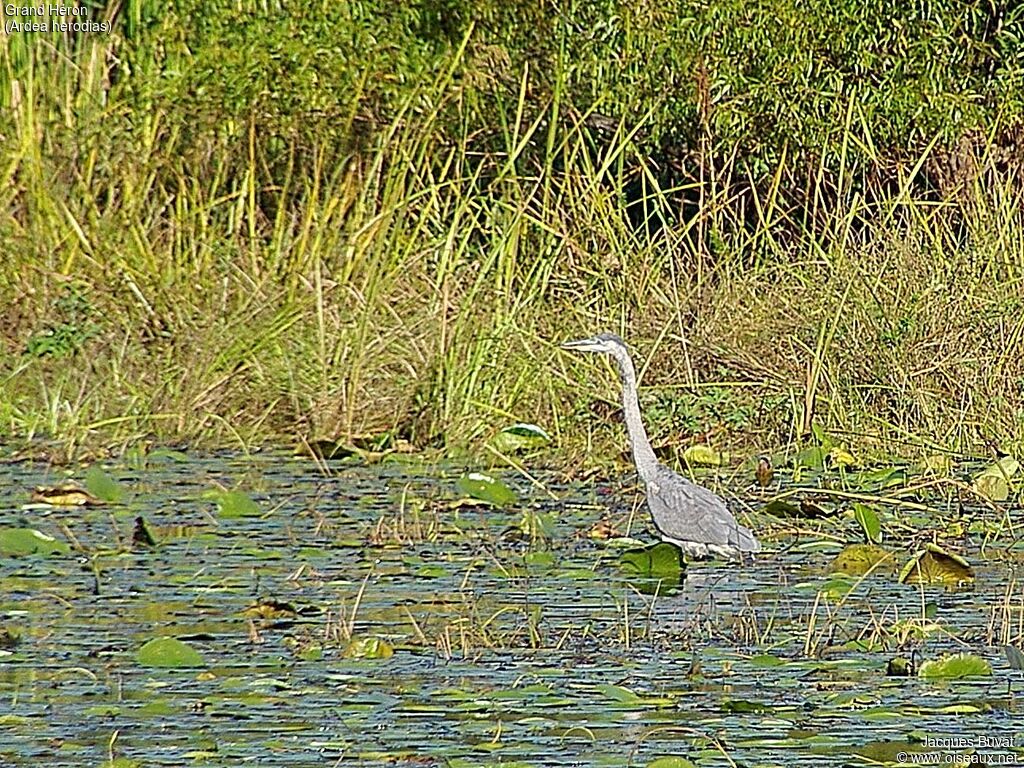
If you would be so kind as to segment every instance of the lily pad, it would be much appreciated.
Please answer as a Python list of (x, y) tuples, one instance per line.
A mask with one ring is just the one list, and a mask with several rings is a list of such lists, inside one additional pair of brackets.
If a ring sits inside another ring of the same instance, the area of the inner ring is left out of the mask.
[(517, 423), (503, 429), (492, 439), (491, 444), (494, 449), (502, 453), (511, 453), (538, 447), (550, 442), (551, 438), (542, 428), (534, 424), (522, 423)]
[(158, 637), (147, 642), (137, 651), (136, 658), (139, 664), (145, 667), (160, 668), (173, 668), (204, 667), (205, 663), (203, 656), (190, 645), (176, 638), (170, 637)]
[(639, 694), (628, 688), (618, 685), (601, 683), (595, 686), (596, 690), (612, 702), (629, 707), (670, 707), (675, 705), (676, 701), (672, 697), (656, 696), (647, 696)]
[(801, 509), (799, 505), (790, 503), (779, 499), (774, 499), (766, 504), (763, 511), (778, 517), (797, 517), (801, 515)]
[(976, 655), (964, 653), (943, 656), (939, 659), (925, 661), (920, 666), (918, 673), (920, 677), (936, 679), (956, 679), (968, 677), (992, 676), (992, 668), (988, 661)]
[(829, 451), (821, 446), (811, 446), (800, 451), (795, 458), (794, 462), (797, 468), (813, 470), (823, 470)]
[(854, 544), (846, 547), (836, 555), (829, 567), (831, 573), (841, 573), (852, 576), (859, 576), (874, 570), (890, 574), (895, 568), (895, 562), (891, 553), (883, 548), (873, 544)]
[(619, 558), (620, 566), (630, 575), (643, 579), (660, 580), (670, 585), (678, 585), (682, 580), (685, 570), (682, 552), (678, 546), (667, 542), (660, 542), (652, 546), (639, 549), (632, 549), (622, 553)]
[(719, 466), (723, 463), (723, 456), (720, 452), (705, 444), (692, 445), (685, 449), (683, 456), (684, 460), (690, 465)]
[(72, 485), (64, 485), (56, 487), (37, 486), (30, 495), (33, 502), (55, 506), (98, 506), (104, 503), (88, 491)]
[(124, 497), (124, 491), (121, 485), (98, 465), (93, 464), (88, 470), (85, 479), (86, 489), (95, 497), (104, 502), (117, 503)]
[(70, 550), (69, 545), (34, 529), (7, 527), (2, 527), (0, 531), (0, 555), (17, 557), (35, 554), (67, 554)]
[(696, 764), (685, 758), (673, 756), (666, 756), (657, 758), (649, 763), (647, 768), (696, 768)]
[(843, 467), (849, 467), (857, 464), (856, 459), (851, 452), (844, 447), (836, 446), (828, 453), (828, 458), (834, 466)]
[(555, 525), (554, 518), (548, 513), (528, 509), (524, 511), (519, 527), (523, 534), (533, 541), (546, 541), (552, 538), (555, 532)]
[(880, 543), (882, 539), (881, 525), (876, 512), (870, 506), (859, 503), (855, 503), (852, 508), (854, 517), (863, 530), (865, 537), (869, 543)]
[(965, 559), (952, 553), (947, 552), (937, 545), (929, 543), (924, 549), (917, 552), (907, 563), (900, 572), (898, 579), (900, 583), (913, 584), (943, 584), (949, 586), (957, 586), (974, 581), (975, 575), (972, 567)]
[(515, 493), (501, 480), (485, 473), (477, 472), (471, 472), (461, 478), (457, 481), (457, 487), (460, 492), (472, 498), (484, 501), (498, 507), (504, 507), (516, 503), (518, 499)]
[(202, 498), (215, 502), (219, 509), (220, 516), (224, 518), (236, 518), (262, 515), (262, 511), (257, 503), (245, 492), (237, 490), (211, 490), (203, 493)]
[(858, 473), (854, 479), (857, 487), (863, 491), (876, 491), (905, 484), (907, 480), (906, 468), (890, 466), (878, 469), (870, 470)]
[(988, 467), (976, 476), (973, 485), (974, 490), (991, 501), (1000, 502), (1005, 501), (1009, 498), (1010, 490), (1010, 482), (1019, 469), (1019, 462), (1012, 457), (1007, 456), (1000, 459)]
[(393, 647), (383, 639), (373, 636), (353, 638), (342, 654), (345, 658), (366, 659), (374, 659), (378, 660), (387, 659), (394, 655)]

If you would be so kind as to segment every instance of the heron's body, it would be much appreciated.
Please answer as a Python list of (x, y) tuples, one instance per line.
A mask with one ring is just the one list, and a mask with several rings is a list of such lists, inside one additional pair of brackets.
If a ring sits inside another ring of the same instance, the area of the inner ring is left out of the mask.
[(750, 530), (738, 523), (721, 498), (708, 489), (690, 482), (656, 460), (642, 421), (639, 408), (635, 369), (624, 342), (614, 334), (603, 333), (594, 337), (566, 343), (563, 348), (579, 351), (591, 351), (609, 354), (617, 363), (623, 386), (623, 408), (635, 465), (645, 487), (647, 501), (654, 524), (664, 540), (676, 544), (690, 557), (701, 558), (711, 556), (734, 558), (760, 550), (760, 544)]

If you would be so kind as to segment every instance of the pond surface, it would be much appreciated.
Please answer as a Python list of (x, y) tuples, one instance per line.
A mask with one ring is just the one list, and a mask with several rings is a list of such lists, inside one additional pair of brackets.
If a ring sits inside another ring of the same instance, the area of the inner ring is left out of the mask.
[[(681, 586), (667, 594), (646, 594), (624, 575), (607, 543), (587, 535), (601, 516), (627, 517), (637, 497), (633, 491), (590, 484), (569, 488), (541, 476), (541, 488), (505, 474), (522, 501), (509, 511), (456, 503), (459, 469), (403, 465), (337, 466), (327, 478), (311, 462), (285, 455), (180, 457), (151, 455), (142, 467), (106, 466), (126, 493), (121, 503), (65, 509), (26, 505), (33, 486), (58, 484), (67, 476), (35, 464), (0, 464), (0, 526), (36, 529), (73, 545), (69, 553), (0, 557), (0, 764), (8, 766), (634, 765), (725, 766), (906, 764), (905, 750), (948, 762), (953, 753), (973, 753), (974, 764), (1024, 762), (1023, 681), (1009, 666), (1000, 643), (1021, 641), (1024, 601), (1009, 551), (966, 549), (978, 572), (973, 588), (963, 591), (905, 585), (876, 574), (839, 591), (827, 567), (838, 549), (826, 536), (767, 539), (768, 553), (751, 564), (692, 563)], [(967, 651), (990, 662), (992, 675), (949, 680), (886, 676), (888, 661)], [(140, 662), (139, 648), (158, 636), (176, 636), (203, 655), (202, 667), (159, 668)], [(259, 507), (230, 517), (202, 494), (217, 488), (242, 488)], [(543, 540), (521, 532), (524, 508), (549, 521)], [(159, 543), (131, 543), (134, 520), (142, 516)], [(642, 506), (632, 534), (651, 541)], [(949, 739), (970, 740), (966, 749), (950, 749)]]

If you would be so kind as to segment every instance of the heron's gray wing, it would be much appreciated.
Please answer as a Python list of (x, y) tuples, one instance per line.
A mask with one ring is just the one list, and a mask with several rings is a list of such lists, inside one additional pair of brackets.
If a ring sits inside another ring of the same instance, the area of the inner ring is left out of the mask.
[(664, 466), (659, 466), (657, 471), (647, 484), (647, 499), (655, 525), (663, 535), (673, 539), (734, 547), (743, 551), (754, 552), (759, 551), (760, 545), (750, 530), (738, 523), (721, 498), (707, 489), (686, 480)]

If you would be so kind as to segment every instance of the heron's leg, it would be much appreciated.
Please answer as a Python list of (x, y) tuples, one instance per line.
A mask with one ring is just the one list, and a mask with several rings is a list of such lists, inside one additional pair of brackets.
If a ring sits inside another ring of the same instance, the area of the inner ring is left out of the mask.
[(680, 548), (685, 558), (689, 560), (704, 560), (710, 557), (709, 546), (699, 542), (689, 541), (685, 541), (663, 536), (663, 540)]

